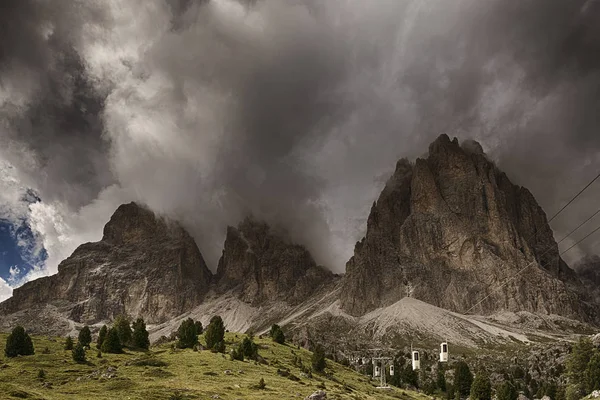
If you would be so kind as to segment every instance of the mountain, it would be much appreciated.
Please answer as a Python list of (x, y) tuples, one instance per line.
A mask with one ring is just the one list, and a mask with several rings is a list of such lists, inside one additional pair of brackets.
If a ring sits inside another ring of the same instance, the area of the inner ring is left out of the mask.
[(430, 145), (427, 158), (418, 158), (414, 164), (404, 159), (398, 162), (395, 171), (372, 208), (368, 219), (366, 236), (356, 244), (354, 254), (348, 263), (341, 296), (341, 308), (352, 315), (362, 315), (378, 308), (388, 306), (405, 297), (412, 297), (452, 311), (488, 314), (500, 311), (525, 311), (544, 314), (554, 314), (590, 322), (596, 318), (593, 307), (586, 304), (578, 290), (582, 283), (561, 258), (545, 213), (528, 190), (515, 184), (488, 159), (478, 142), (470, 141), (460, 144), (446, 135), (442, 135)]
[(92, 323), (111, 319), (122, 313), (142, 317), (150, 323), (163, 322), (188, 310), (201, 302), (209, 287), (211, 275), (192, 237), (178, 224), (160, 217), (136, 203), (129, 203), (119, 207), (105, 226), (102, 240), (95, 243), (87, 243), (78, 247), (70, 257), (59, 264), (58, 274), (32, 281), (15, 290), (11, 298), (0, 304), (0, 314), (7, 314), (47, 307), (53, 308), (75, 322)]
[(582, 259), (574, 265), (574, 269), (577, 273), (584, 286), (598, 305), (600, 302), (600, 256), (596, 255), (594, 256), (589, 256)]
[(319, 287), (333, 278), (333, 274), (325, 268), (318, 266), (307, 249), (300, 245), (286, 240), (284, 232), (276, 232), (266, 223), (257, 221), (251, 218), (246, 218), (237, 228), (228, 227), (223, 253), (218, 265), (216, 277), (217, 286), (220, 293), (232, 291), (243, 301), (257, 305), (271, 301), (281, 300), (293, 305), (297, 304), (307, 299)]

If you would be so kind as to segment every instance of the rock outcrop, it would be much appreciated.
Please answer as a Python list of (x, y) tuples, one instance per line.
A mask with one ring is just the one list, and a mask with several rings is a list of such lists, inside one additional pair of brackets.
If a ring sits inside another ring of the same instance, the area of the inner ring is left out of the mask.
[(574, 265), (574, 269), (587, 291), (596, 303), (600, 305), (600, 255), (591, 256), (585, 257)]
[(246, 218), (238, 227), (228, 227), (223, 253), (219, 261), (216, 277), (218, 292), (233, 291), (241, 300), (257, 305), (270, 301), (284, 301), (289, 304), (293, 305), (305, 300), (320, 287), (324, 284), (331, 282), (334, 277), (332, 273), (317, 265), (313, 258), (307, 249), (286, 239), (284, 233), (275, 231), (265, 223)]
[(119, 207), (105, 227), (102, 240), (95, 243), (87, 243), (78, 247), (73, 254), (59, 265), (57, 274), (29, 282), (14, 291), (13, 297), (0, 304), (0, 313), (8, 314), (50, 304), (58, 305), (66, 313), (68, 318), (77, 322), (92, 323), (112, 318), (122, 313), (135, 317), (142, 317), (149, 323), (163, 322), (187, 311), (200, 303), (209, 287), (211, 275), (193, 238), (178, 224), (160, 217), (135, 203), (129, 203)]
[(412, 163), (401, 159), (369, 215), (366, 236), (356, 245), (353, 257), (349, 260), (341, 296), (342, 308), (354, 315), (361, 315), (376, 308), (389, 305), (406, 296), (413, 297), (449, 310), (487, 314), (502, 310), (550, 313), (589, 321), (594, 318), (592, 310), (570, 286), (581, 285), (576, 275), (559, 256), (558, 248), (544, 212), (527, 189), (514, 185), (486, 156), (478, 143), (471, 141), (461, 144), (444, 134), (430, 145), (428, 157)]

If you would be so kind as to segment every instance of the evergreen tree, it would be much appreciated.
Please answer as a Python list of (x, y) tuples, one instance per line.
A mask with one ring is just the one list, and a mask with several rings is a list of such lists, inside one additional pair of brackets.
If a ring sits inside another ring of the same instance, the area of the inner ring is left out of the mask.
[(211, 350), (212, 350), (212, 352), (224, 353), (226, 349), (225, 343), (224, 341), (220, 341), (215, 344)]
[(455, 367), (454, 388), (462, 396), (469, 396), (471, 386), (473, 382), (473, 376), (466, 362), (460, 360)]
[(5, 352), (6, 357), (15, 357), (19, 355), (25, 356), (34, 354), (34, 348), (32, 340), (23, 327), (18, 326), (13, 329), (11, 334), (7, 337), (6, 341)]
[(405, 366), (405, 367), (401, 372), (401, 377), (400, 375), (401, 380), (404, 385), (408, 385), (417, 388), (419, 388), (419, 379), (418, 375), (416, 371), (411, 368), (413, 367), (409, 364)]
[(114, 327), (108, 330), (106, 337), (102, 344), (101, 349), (103, 353), (122, 353), (122, 346), (117, 329)]
[(470, 398), (473, 400), (491, 400), (491, 383), (488, 375), (483, 372), (479, 372), (475, 377), (472, 383), (470, 390)]
[(103, 325), (99, 332), (96, 348), (101, 349), (101, 347), (106, 337), (107, 333), (108, 330), (106, 325)]
[(146, 326), (142, 318), (138, 318), (133, 324), (133, 332), (132, 336), (133, 344), (136, 348), (149, 349), (150, 344), (148, 331), (146, 330)]
[(74, 345), (73, 341), (71, 337), (72, 336), (67, 336), (67, 337), (65, 340), (64, 349), (67, 350), (72, 350)]
[(444, 370), (440, 367), (438, 367), (436, 383), (437, 388), (439, 388), (442, 392), (446, 392), (447, 388), (447, 384), (446, 382)]
[(311, 361), (313, 371), (318, 372), (323, 372), (326, 367), (325, 352), (322, 346), (318, 344), (313, 353)]
[(585, 372), (585, 383), (587, 392), (590, 393), (594, 391), (600, 389), (600, 350), (595, 350), (592, 355), (587, 365)]
[(178, 329), (177, 336), (178, 337), (177, 346), (179, 348), (192, 348), (196, 345), (198, 341), (197, 330), (196, 326), (194, 322), (190, 317), (182, 322)]
[(516, 400), (518, 399), (518, 395), (517, 391), (512, 383), (505, 381), (496, 389), (497, 400)]
[(78, 342), (84, 347), (88, 347), (91, 343), (92, 339), (91, 332), (88, 326), (86, 324), (79, 333), (78, 338)]
[(225, 328), (222, 320), (220, 316), (212, 317), (208, 326), (205, 332), (205, 338), (208, 349), (214, 349), (216, 345), (220, 342), (224, 342), (224, 338)]
[(584, 378), (585, 371), (590, 360), (594, 349), (594, 346), (591, 340), (587, 337), (581, 337), (579, 342), (573, 345), (572, 351), (566, 363), (567, 373), (571, 382), (577, 384), (583, 384), (585, 379)]
[(86, 361), (86, 354), (85, 349), (81, 342), (78, 342), (72, 350), (72, 357), (75, 362), (82, 363)]
[(285, 342), (285, 336), (280, 326), (276, 324), (273, 324), (270, 331), (270, 336), (275, 343), (284, 344)]
[(256, 344), (248, 337), (245, 337), (240, 345), (240, 349), (246, 358), (256, 360), (258, 355), (258, 348)]
[(120, 314), (115, 320), (113, 326), (116, 330), (118, 334), (120, 342), (122, 346), (128, 346), (132, 344), (132, 332), (130, 322), (126, 316)]
[(199, 321), (195, 321), (195, 323), (196, 331), (197, 335), (201, 335), (203, 332), (203, 326), (201, 322), (201, 321), (197, 320)]

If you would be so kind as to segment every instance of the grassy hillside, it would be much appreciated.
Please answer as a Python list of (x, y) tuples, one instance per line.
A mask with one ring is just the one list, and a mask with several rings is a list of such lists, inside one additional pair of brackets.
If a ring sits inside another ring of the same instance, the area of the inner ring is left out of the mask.
[[(63, 349), (64, 338), (33, 337), (36, 352), (34, 356), (6, 358), (3, 352), (7, 334), (0, 334), (0, 399), (20, 398), (35, 399), (204, 399), (265, 399), (302, 398), (320, 389), (325, 389), (328, 399), (424, 399), (428, 397), (416, 393), (398, 389), (384, 390), (376, 389), (376, 382), (341, 365), (328, 361), (328, 376), (315, 374), (310, 378), (294, 365), (293, 358), (300, 357), (304, 365), (310, 366), (311, 353), (291, 346), (275, 344), (269, 339), (254, 339), (260, 347), (259, 353), (266, 361), (267, 365), (249, 361), (231, 361), (227, 355), (201, 351), (172, 349), (170, 343), (154, 347), (148, 352), (128, 351), (121, 355), (104, 354), (98, 359), (95, 347), (87, 353), (88, 363), (79, 365), (71, 359), (71, 352)], [(228, 333), (226, 337), (228, 351), (245, 336)], [(261, 390), (256, 387), (262, 377), (267, 387)], [(278, 370), (289, 369), (290, 376), (278, 375)], [(44, 371), (45, 378), (39, 378), (40, 370)]]

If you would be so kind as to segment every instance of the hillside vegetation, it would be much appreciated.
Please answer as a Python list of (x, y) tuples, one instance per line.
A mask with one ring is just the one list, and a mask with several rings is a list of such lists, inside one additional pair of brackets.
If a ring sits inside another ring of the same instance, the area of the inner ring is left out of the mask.
[[(94, 343), (86, 355), (87, 360), (84, 364), (73, 361), (72, 352), (64, 349), (64, 338), (33, 337), (36, 355), (7, 358), (4, 354), (0, 354), (0, 398), (53, 399), (173, 399), (263, 399), (304, 398), (316, 391), (323, 390), (327, 393), (327, 399), (424, 399), (428, 397), (418, 393), (399, 389), (380, 390), (375, 387), (378, 382), (330, 360), (323, 374), (312, 373), (312, 377), (302, 372), (298, 358), (306, 366), (310, 366), (312, 353), (294, 346), (277, 344), (270, 339), (255, 338), (262, 363), (253, 360), (235, 361), (230, 359), (229, 352), (241, 342), (245, 335), (228, 332), (225, 337), (227, 354), (215, 353), (207, 350), (177, 349), (170, 342), (151, 347), (149, 351), (137, 351), (127, 350), (122, 354), (102, 354), (99, 359)], [(0, 343), (5, 344), (7, 335), (0, 333)], [(265, 385), (263, 389), (258, 388), (262, 378)], [(200, 343), (205, 345), (205, 337), (201, 334)]]

